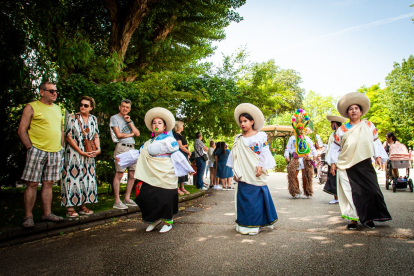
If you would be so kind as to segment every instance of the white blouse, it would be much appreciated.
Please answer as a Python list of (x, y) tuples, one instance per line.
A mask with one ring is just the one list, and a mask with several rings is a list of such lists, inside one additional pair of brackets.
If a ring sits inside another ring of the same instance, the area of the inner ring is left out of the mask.
[[(341, 150), (341, 146), (342, 139), (346, 132), (351, 129), (354, 125), (349, 124), (349, 123), (344, 124), (339, 128), (336, 131), (334, 135), (334, 141), (331, 145), (328, 152), (326, 157), (326, 161), (330, 164), (336, 164)], [(363, 121), (369, 126), (371, 130), (373, 135), (374, 153), (374, 158), (381, 157), (383, 161), (389, 158), (383, 147), (380, 140), (378, 138), (378, 132), (375, 126), (372, 122), (368, 121)]]
[[(259, 164), (262, 168), (262, 170), (273, 169), (276, 165), (274, 158), (270, 151), (267, 134), (264, 132), (259, 131), (258, 133), (253, 136), (249, 137), (245, 137), (241, 136), (243, 141), (254, 153), (258, 154), (259, 160)], [(229, 167), (233, 168), (233, 158), (232, 153), (230, 153), (226, 165)]]
[[(289, 139), (289, 140), (285, 149), (284, 156), (285, 158), (289, 157), (289, 154), (292, 154), (296, 152), (295, 141), (295, 136), (291, 136)], [(305, 136), (306, 141), (308, 144), (310, 148), (310, 156), (312, 156), (317, 157), (317, 153), (314, 144), (311, 139), (307, 136)], [(299, 165), (297, 169), (297, 170), (301, 170), (305, 168), (304, 165), (303, 161), (303, 157), (299, 157)]]
[[(175, 171), (175, 175), (179, 177), (187, 175), (190, 172), (194, 172), (188, 161), (185, 157), (179, 150), (179, 146), (176, 139), (169, 135), (163, 134), (159, 134), (148, 146), (148, 154), (153, 157), (162, 158), (171, 158)], [(139, 157), (140, 153), (143, 148), (143, 145), (138, 152), (138, 150), (127, 151), (127, 153), (121, 154), (116, 157), (120, 159), (119, 164), (128, 164), (132, 162), (136, 163)], [(126, 162), (126, 158), (128, 158), (128, 163)], [(124, 157), (123, 155), (127, 155)]]

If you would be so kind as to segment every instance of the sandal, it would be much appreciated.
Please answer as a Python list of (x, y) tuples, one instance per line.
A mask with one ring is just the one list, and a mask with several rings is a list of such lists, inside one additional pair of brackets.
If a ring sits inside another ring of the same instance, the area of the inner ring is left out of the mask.
[(179, 196), (180, 195), (184, 195), (184, 191), (183, 193), (179, 188), (178, 191)]
[(94, 212), (91, 210), (85, 207), (81, 209), (80, 208), (79, 213), (81, 215), (92, 215)]
[(66, 217), (72, 218), (79, 217), (79, 214), (74, 210), (72, 211), (67, 211), (66, 213)]
[(191, 192), (186, 191), (188, 190), (182, 189), (181, 192), (187, 195), (191, 194), (189, 193)]
[(22, 226), (27, 229), (30, 229), (35, 227), (34, 221), (32, 216), (28, 217), (25, 217), (23, 221)]
[(49, 213), (51, 214), (45, 216), (44, 214), (42, 217), (42, 221), (59, 222), (63, 222), (63, 217), (57, 216), (52, 213)]

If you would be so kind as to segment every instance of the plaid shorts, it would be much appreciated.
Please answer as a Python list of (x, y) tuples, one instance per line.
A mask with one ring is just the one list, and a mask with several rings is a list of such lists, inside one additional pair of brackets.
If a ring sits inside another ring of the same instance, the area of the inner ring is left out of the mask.
[(62, 150), (57, 152), (46, 152), (38, 149), (33, 146), (27, 152), (26, 163), (24, 171), (21, 179), (30, 182), (52, 181), (56, 181), (61, 178), (62, 160)]

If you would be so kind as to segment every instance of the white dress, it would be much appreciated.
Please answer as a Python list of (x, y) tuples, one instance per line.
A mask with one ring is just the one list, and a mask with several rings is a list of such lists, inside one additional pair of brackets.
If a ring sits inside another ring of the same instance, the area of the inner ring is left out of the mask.
[[(258, 133), (250, 137), (242, 137), (244, 143), (255, 153), (259, 155), (259, 166), (261, 166), (263, 171), (270, 169), (273, 169), (276, 165), (275, 161), (270, 151), (267, 134), (259, 131)], [(233, 158), (232, 153), (230, 153), (226, 164), (228, 167), (233, 168)]]
[[(292, 154), (296, 152), (295, 141), (295, 136), (291, 136), (285, 149), (284, 156), (285, 158), (289, 157), (289, 154)], [(317, 153), (314, 145), (311, 139), (307, 136), (305, 136), (307, 142), (311, 150), (310, 155), (316, 157), (317, 155)], [(303, 157), (300, 157), (299, 160), (299, 165), (297, 169), (297, 170), (301, 170), (305, 168), (304, 165), (303, 161)]]

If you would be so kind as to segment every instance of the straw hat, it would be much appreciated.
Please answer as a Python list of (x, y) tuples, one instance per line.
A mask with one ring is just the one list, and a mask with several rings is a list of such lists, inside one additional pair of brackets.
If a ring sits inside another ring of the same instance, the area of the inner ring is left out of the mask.
[(347, 119), (343, 117), (339, 116), (331, 115), (327, 115), (326, 117), (328, 121), (333, 122), (331, 121), (336, 122), (345, 123)]
[(166, 131), (168, 132), (172, 130), (174, 128), (175, 124), (175, 119), (172, 113), (168, 110), (164, 108), (160, 107), (156, 107), (151, 109), (146, 113), (144, 120), (146, 125), (148, 129), (152, 132), (152, 123), (153, 119), (158, 118), (160, 118), (164, 120), (166, 124)]
[(254, 125), (253, 129), (258, 131), (263, 128), (264, 124), (264, 116), (260, 109), (254, 105), (249, 103), (242, 103), (237, 106), (234, 112), (234, 117), (237, 124), (240, 125), (239, 118), (242, 113), (246, 113), (250, 115), (253, 119), (254, 121)]
[(362, 116), (366, 114), (369, 110), (370, 106), (370, 101), (368, 97), (364, 94), (359, 92), (352, 92), (347, 94), (346, 94), (340, 98), (337, 104), (337, 109), (338, 111), (343, 117), (348, 118), (347, 109), (352, 105), (357, 104), (361, 106), (362, 108)]

